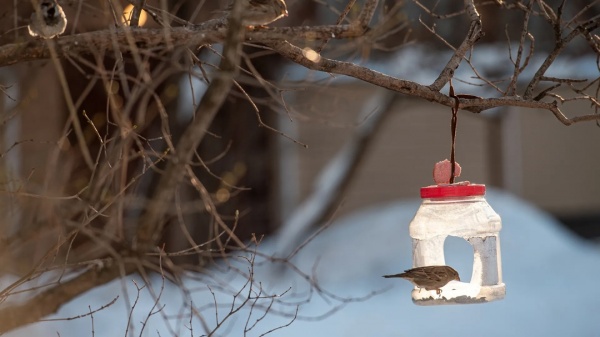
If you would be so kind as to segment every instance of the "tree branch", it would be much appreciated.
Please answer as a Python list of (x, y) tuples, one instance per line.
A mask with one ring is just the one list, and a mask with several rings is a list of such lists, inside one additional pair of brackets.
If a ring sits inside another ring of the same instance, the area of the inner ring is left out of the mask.
[(442, 89), (454, 75), (455, 70), (457, 69), (467, 53), (474, 45), (477, 40), (483, 35), (482, 30), (482, 25), (480, 16), (476, 9), (473, 0), (465, 0), (465, 6), (468, 17), (471, 22), (469, 30), (465, 38), (459, 47), (455, 51), (453, 55), (444, 68), (438, 77), (429, 87), (431, 90), (438, 91)]
[[(454, 100), (448, 96), (433, 90), (429, 87), (411, 81), (399, 79), (349, 62), (336, 61), (322, 57), (316, 62), (307, 59), (300, 48), (295, 46), (288, 42), (265, 43), (285, 57), (310, 69), (331, 73), (346, 75), (382, 87), (404, 94), (421, 98), (450, 107), (454, 106)], [(549, 110), (565, 125), (571, 125), (578, 122), (600, 120), (600, 115), (596, 114), (567, 118), (558, 107), (556, 103), (551, 103), (528, 100), (515, 96), (511, 97), (461, 100), (460, 108), (473, 112), (480, 112), (489, 109), (502, 106), (517, 106)]]
[(0, 334), (22, 326), (36, 322), (44, 317), (54, 313), (64, 304), (86, 292), (101, 285), (105, 284), (119, 277), (122, 277), (135, 271), (135, 264), (130, 263), (124, 266), (114, 265), (100, 270), (92, 268), (71, 280), (60, 284), (29, 299), (25, 302), (18, 305), (13, 305), (6, 308), (0, 309)]
[(154, 194), (149, 202), (147, 208), (138, 225), (137, 233), (134, 243), (134, 249), (144, 252), (153, 246), (160, 235), (165, 224), (165, 215), (171, 207), (177, 187), (183, 179), (186, 166), (192, 159), (196, 150), (206, 133), (216, 114), (228, 95), (231, 88), (240, 63), (241, 47), (244, 36), (244, 27), (241, 19), (244, 8), (244, 3), (236, 0), (230, 16), (223, 56), (216, 76), (211, 82), (196, 111), (196, 116), (183, 133), (180, 140), (175, 149), (174, 158), (168, 162), (165, 172), (161, 175)]
[(139, 27), (139, 20), (143, 9), (146, 5), (146, 0), (133, 0), (135, 1), (130, 1), (134, 7), (131, 13), (131, 17), (130, 24), (131, 27)]
[[(67, 55), (78, 55), (89, 54), (93, 51), (101, 50), (114, 51), (115, 46), (119, 46), (119, 50), (128, 51), (129, 38), (135, 41), (135, 46), (140, 53), (160, 50), (169, 47), (194, 46), (225, 42), (227, 28), (222, 20), (210, 20), (200, 25), (189, 27), (181, 27), (171, 28), (170, 34), (164, 34), (164, 28), (149, 29), (145, 28), (131, 28), (125, 27), (114, 30), (103, 30), (61, 37), (56, 40), (56, 51), (59, 57), (63, 57)], [(312, 27), (310, 26), (251, 29), (246, 32), (245, 42), (261, 42), (285, 40), (296, 41), (336, 39), (344, 39), (362, 36), (362, 29), (357, 25), (328, 25)], [(27, 42), (11, 44), (0, 47), (0, 67), (25, 62), (50, 58), (50, 52), (45, 40), (32, 40)]]

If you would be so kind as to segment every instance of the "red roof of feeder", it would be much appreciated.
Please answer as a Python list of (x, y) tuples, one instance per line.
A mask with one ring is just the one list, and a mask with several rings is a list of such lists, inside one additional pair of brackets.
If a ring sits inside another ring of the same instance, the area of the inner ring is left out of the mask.
[(486, 186), (482, 184), (458, 183), (459, 184), (445, 185), (433, 185), (425, 187), (422, 187), (420, 193), (422, 198), (432, 198), (455, 197), (478, 196), (485, 195)]

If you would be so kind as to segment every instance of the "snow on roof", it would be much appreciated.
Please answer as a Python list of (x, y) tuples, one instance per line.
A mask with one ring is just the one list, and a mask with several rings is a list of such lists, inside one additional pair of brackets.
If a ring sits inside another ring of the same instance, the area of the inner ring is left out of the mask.
[[(423, 85), (429, 85), (435, 80), (452, 55), (451, 51), (442, 51), (418, 44), (412, 44), (404, 47), (384, 58), (380, 58), (375, 61), (370, 60), (365, 62), (359, 59), (346, 60), (395, 77), (416, 82)], [(474, 47), (471, 61), (476, 70), (483, 76), (490, 79), (508, 79), (514, 73), (514, 67), (509, 56), (509, 50), (506, 44), (481, 44)], [(551, 77), (577, 79), (594, 79), (600, 75), (595, 55), (587, 54), (578, 57), (559, 55), (545, 75)], [(501, 96), (498, 92), (490, 88), (483, 81), (472, 78), (476, 75), (464, 60), (455, 73), (453, 84), (458, 93), (496, 97)], [(330, 75), (293, 64), (284, 69), (286, 80), (301, 82), (308, 78), (312, 81), (330, 79)], [(530, 79), (542, 63), (547, 55), (537, 50), (519, 78), (521, 82)], [(343, 83), (357, 80), (346, 76), (340, 76), (335, 79), (336, 83)], [(514, 61), (518, 49), (518, 45), (511, 45), (511, 51)], [(526, 58), (529, 48), (525, 48), (522, 61)], [(498, 85), (502, 88), (507, 86), (508, 80), (504, 83)], [(473, 84), (460, 82), (465, 81)], [(446, 87), (443, 91), (448, 92)]]

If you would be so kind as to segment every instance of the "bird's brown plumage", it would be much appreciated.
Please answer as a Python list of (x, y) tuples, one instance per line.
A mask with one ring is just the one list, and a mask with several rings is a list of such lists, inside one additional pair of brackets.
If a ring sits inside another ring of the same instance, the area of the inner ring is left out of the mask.
[(440, 287), (441, 288), (451, 281), (454, 280), (461, 281), (457, 271), (451, 267), (443, 265), (445, 266), (429, 266), (417, 267), (412, 269), (406, 270), (403, 273), (391, 275), (384, 275), (385, 278), (395, 278), (393, 277), (403, 278), (409, 281), (419, 288), (424, 288), (427, 290), (436, 290), (437, 294), (441, 293)]

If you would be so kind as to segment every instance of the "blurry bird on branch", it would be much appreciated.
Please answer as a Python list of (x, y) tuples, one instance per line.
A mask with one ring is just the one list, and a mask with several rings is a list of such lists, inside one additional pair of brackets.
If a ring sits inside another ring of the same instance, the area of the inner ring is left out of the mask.
[[(262, 26), (273, 22), (285, 16), (288, 16), (287, 6), (284, 0), (242, 0), (246, 2), (245, 11), (242, 18), (243, 24), (249, 26)], [(226, 9), (231, 12), (233, 5), (233, 1)]]
[(50, 39), (63, 33), (65, 30), (67, 24), (67, 20), (63, 10), (56, 0), (42, 0), (37, 7), (32, 14), (30, 19), (30, 23), (28, 27), (29, 34), (34, 37), (38, 36), (45, 39)]
[(457, 271), (451, 267), (443, 265), (444, 266), (428, 266), (418, 267), (407, 270), (403, 273), (391, 275), (384, 275), (385, 278), (392, 278), (397, 277), (405, 279), (409, 281), (419, 288), (424, 288), (427, 290), (436, 290), (436, 294), (441, 294), (441, 288), (453, 280), (460, 281), (459, 275)]

